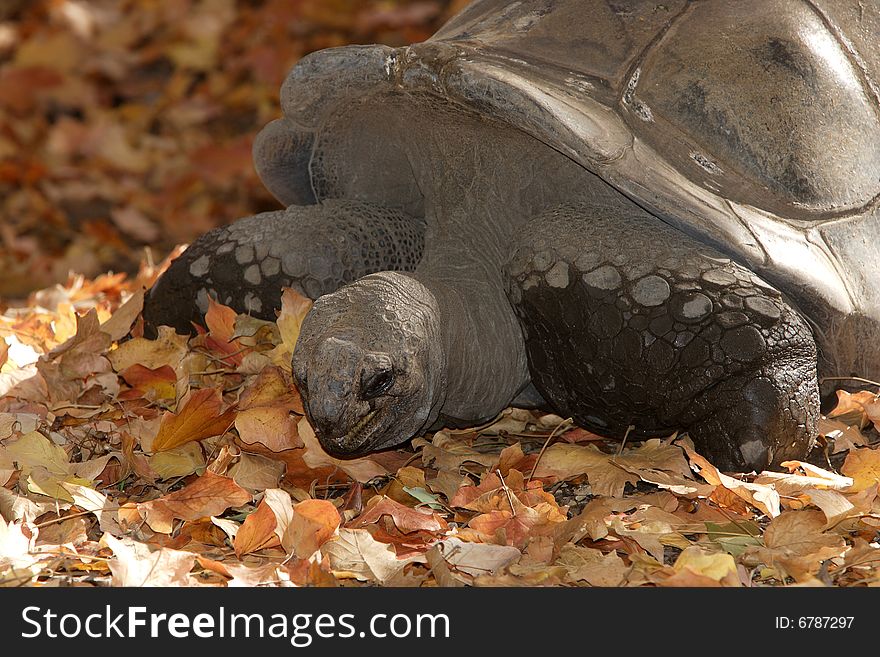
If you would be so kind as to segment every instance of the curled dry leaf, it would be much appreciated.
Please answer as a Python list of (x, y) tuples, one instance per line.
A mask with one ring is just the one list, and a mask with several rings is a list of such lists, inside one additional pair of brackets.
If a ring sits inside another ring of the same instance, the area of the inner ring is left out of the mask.
[(465, 542), (454, 536), (438, 542), (435, 546), (445, 563), (454, 571), (459, 571), (472, 576), (476, 576), (488, 574), (493, 575), (502, 568), (518, 560), (522, 555), (520, 550), (512, 546), (481, 543)]
[(702, 477), (710, 484), (722, 487), (734, 495), (759, 509), (773, 519), (780, 514), (780, 499), (779, 494), (773, 487), (762, 484), (754, 484), (741, 481), (720, 472), (704, 458), (687, 446), (683, 446), (692, 464), (699, 472)]
[(236, 554), (239, 558), (245, 554), (280, 545), (279, 539), (275, 532), (277, 525), (276, 517), (271, 507), (263, 499), (254, 512), (248, 515), (235, 535), (233, 546)]

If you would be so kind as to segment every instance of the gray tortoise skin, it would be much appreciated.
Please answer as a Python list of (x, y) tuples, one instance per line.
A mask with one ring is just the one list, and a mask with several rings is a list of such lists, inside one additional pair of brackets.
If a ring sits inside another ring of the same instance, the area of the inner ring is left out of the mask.
[(436, 425), (485, 422), (511, 403), (546, 405), (605, 436), (660, 435), (687, 430), (701, 451), (723, 469), (759, 469), (807, 455), (817, 432), (820, 375), (880, 377), (880, 209), (880, 2), (876, 0), (632, 0), (476, 0), (427, 42), (407, 47), (353, 46), (312, 53), (293, 68), (281, 91), (283, 117), (264, 127), (253, 146), (256, 171), (286, 210), (251, 217), (207, 234), (177, 259), (149, 293), (144, 312), (148, 327), (166, 323), (187, 332), (206, 310), (209, 296), (262, 318), (273, 319), (285, 285), (317, 300), (304, 322), (291, 367), (321, 444), (334, 455), (355, 456), (401, 443)]

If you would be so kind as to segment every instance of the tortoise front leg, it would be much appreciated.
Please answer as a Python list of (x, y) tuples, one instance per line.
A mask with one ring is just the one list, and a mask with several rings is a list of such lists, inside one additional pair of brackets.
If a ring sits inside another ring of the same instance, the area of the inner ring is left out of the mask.
[(195, 241), (165, 272), (149, 292), (145, 303), (144, 316), (148, 327), (171, 325), (181, 332), (192, 332), (191, 322), (200, 323), (208, 307), (209, 296), (241, 313), (247, 313), (266, 320), (274, 320), (280, 305), (282, 287), (292, 287), (313, 300), (365, 275), (379, 271), (413, 271), (421, 259), (424, 241), (424, 226), (422, 222), (399, 211), (361, 202), (330, 200), (318, 205), (290, 206), (285, 210), (248, 217), (210, 232)]
[(520, 241), (509, 268), (509, 296), (523, 325), (532, 381), (563, 417), (572, 416), (582, 425), (605, 435), (622, 437), (631, 424), (642, 435), (660, 436), (686, 429), (700, 451), (721, 469), (741, 471), (764, 468), (807, 455), (816, 434), (819, 411), (815, 344), (808, 324), (780, 293), (744, 267), (670, 227), (623, 199), (600, 204), (561, 208), (536, 219)]

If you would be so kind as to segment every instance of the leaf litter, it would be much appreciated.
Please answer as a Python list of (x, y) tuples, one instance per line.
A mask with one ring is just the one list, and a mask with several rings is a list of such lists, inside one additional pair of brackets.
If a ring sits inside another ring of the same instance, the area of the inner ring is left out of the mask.
[(876, 586), (880, 580), (880, 452), (872, 422), (874, 393), (843, 394), (832, 416), (860, 438), (845, 450), (835, 450), (834, 436), (822, 438), (810, 461), (787, 461), (782, 472), (724, 473), (695, 451), (686, 435), (618, 444), (586, 432), (555, 416), (510, 408), (489, 426), (427, 433), (401, 448), (349, 461), (327, 456), (315, 438), (290, 375), (290, 357), (308, 302), (289, 289), (277, 323), (257, 326), (218, 303), (196, 335), (190, 338), (163, 331), (155, 341), (144, 338), (139, 312), (141, 291), (163, 268), (144, 264), (140, 276), (77, 281), (45, 293), (60, 298), (81, 298), (72, 314), (64, 303), (50, 310), (35, 303), (0, 315), (0, 336), (6, 356), (0, 374), (13, 383), (0, 394), (0, 579), (3, 585), (317, 586)]

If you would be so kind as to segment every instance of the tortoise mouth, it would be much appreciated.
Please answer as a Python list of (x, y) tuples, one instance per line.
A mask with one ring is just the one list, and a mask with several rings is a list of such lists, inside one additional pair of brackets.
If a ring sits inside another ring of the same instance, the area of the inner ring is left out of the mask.
[(319, 438), (325, 450), (332, 456), (339, 458), (353, 458), (368, 453), (372, 450), (372, 444), (377, 441), (371, 439), (373, 431), (378, 425), (382, 417), (378, 417), (380, 409), (374, 409), (365, 415), (343, 435), (337, 438)]

